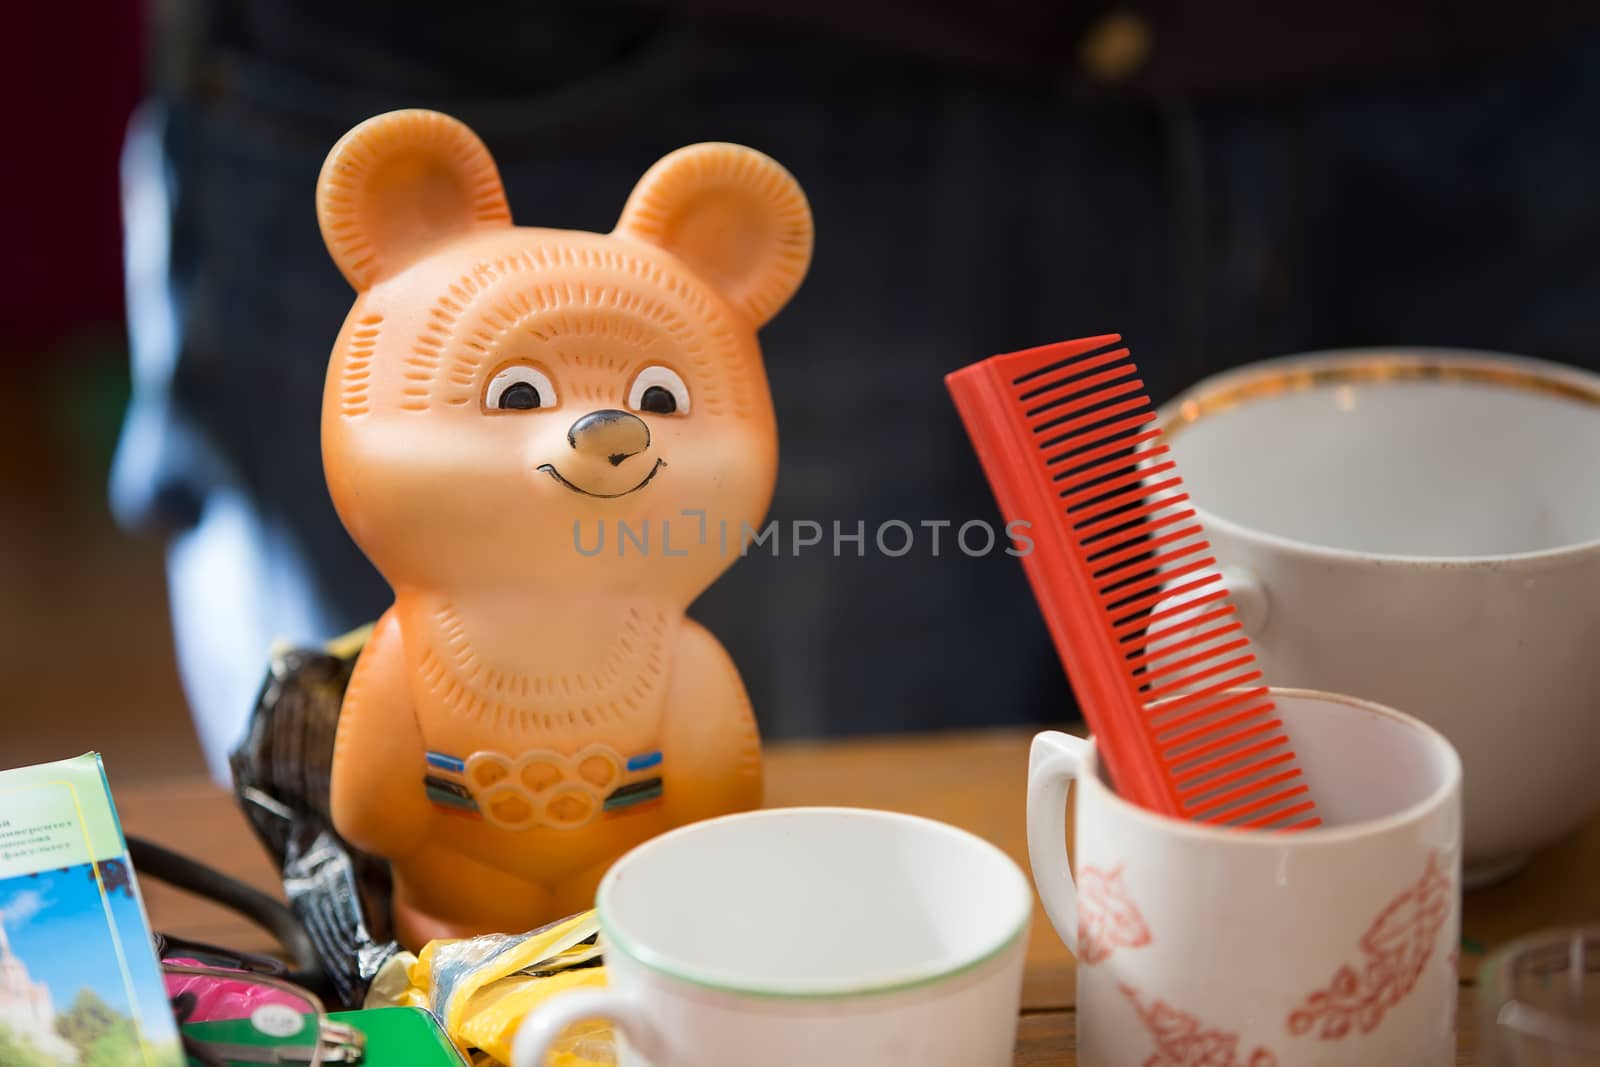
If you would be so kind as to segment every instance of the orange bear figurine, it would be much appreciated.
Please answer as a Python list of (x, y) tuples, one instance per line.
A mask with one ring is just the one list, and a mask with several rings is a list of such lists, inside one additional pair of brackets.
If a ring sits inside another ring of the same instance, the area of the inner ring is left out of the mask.
[(358, 295), (332, 351), (323, 404), (322, 445), (328, 489), (343, 524), (395, 591), (355, 668), (338, 727), (330, 791), (334, 825), (350, 843), (392, 862), (395, 934), (411, 948), (436, 938), (520, 931), (589, 907), (602, 871), (624, 851), (671, 827), (760, 805), (759, 733), (737, 669), (717, 640), (684, 611), (741, 553), (727, 535), (763, 522), (776, 479), (776, 424), (756, 331), (791, 298), (809, 266), (813, 235), (809, 205), (791, 174), (763, 154), (734, 144), (697, 144), (671, 153), (643, 174), (610, 235), (514, 226), (494, 160), (472, 130), (445, 114), (409, 109), (375, 117), (349, 132), (330, 153), (318, 181), (317, 214), (329, 252)]

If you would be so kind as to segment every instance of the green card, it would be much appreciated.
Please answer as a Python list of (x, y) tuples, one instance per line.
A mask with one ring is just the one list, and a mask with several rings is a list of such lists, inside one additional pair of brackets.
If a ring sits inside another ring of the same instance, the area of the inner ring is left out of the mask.
[[(466, 1067), (466, 1063), (432, 1015), (422, 1009), (396, 1007), (330, 1014), (330, 1019), (357, 1027), (366, 1037), (364, 1064), (368, 1067)], [(187, 1036), (217, 1043), (265, 1048), (280, 1046), (287, 1041), (300, 1045), (309, 1034), (284, 1038), (264, 1034), (248, 1020), (187, 1024), (182, 1029)]]

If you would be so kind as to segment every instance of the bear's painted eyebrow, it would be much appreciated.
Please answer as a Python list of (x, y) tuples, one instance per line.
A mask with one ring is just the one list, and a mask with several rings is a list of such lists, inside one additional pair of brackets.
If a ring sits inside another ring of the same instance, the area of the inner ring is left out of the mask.
[[(746, 363), (760, 353), (746, 354), (726, 313), (701, 290), (646, 259), (614, 250), (579, 246), (524, 249), (490, 261), (480, 261), (439, 295), (405, 359), (405, 407), (425, 411), (436, 399), (454, 407), (477, 404), (483, 370), (509, 335), (524, 329), (542, 341), (554, 341), (564, 335), (608, 338), (633, 351), (618, 357), (615, 373), (630, 376), (652, 363), (666, 363), (698, 382), (697, 406), (713, 416), (731, 408), (734, 415), (751, 415), (755, 375)], [(575, 268), (612, 276), (596, 282), (556, 280), (556, 274), (571, 274)], [(515, 276), (526, 280), (513, 288), (502, 283)]]

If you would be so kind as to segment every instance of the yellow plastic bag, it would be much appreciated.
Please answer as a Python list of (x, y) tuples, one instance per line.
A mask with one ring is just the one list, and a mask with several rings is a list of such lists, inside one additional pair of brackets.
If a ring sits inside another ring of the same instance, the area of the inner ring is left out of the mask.
[[(379, 974), (372, 985), (365, 1006), (406, 1005), (432, 1011), (453, 1041), (478, 1065), (509, 1064), (514, 1035), (523, 1018), (551, 997), (570, 990), (605, 986), (605, 975), (596, 941), (599, 923), (591, 910), (529, 933), (429, 942), (418, 956), (401, 955)], [(605, 1023), (592, 1023), (571, 1029), (549, 1061), (550, 1067), (615, 1067), (613, 1032)]]

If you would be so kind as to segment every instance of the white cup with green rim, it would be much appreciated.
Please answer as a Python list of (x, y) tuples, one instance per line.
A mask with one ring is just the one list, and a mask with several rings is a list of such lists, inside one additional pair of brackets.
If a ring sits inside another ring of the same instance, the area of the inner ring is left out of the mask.
[(1012, 1063), (1033, 894), (1025, 874), (1001, 849), (965, 831), (913, 815), (852, 808), (785, 808), (739, 814), (692, 824), (651, 840), (622, 857), (602, 879), (596, 899), (608, 988), (563, 994), (529, 1015), (514, 1040), (513, 1067), (544, 1067), (548, 1051), (571, 1023), (600, 1019), (615, 1025), (621, 1067), (798, 1067), (826, 1063), (833, 1067), (1003, 1067)]

